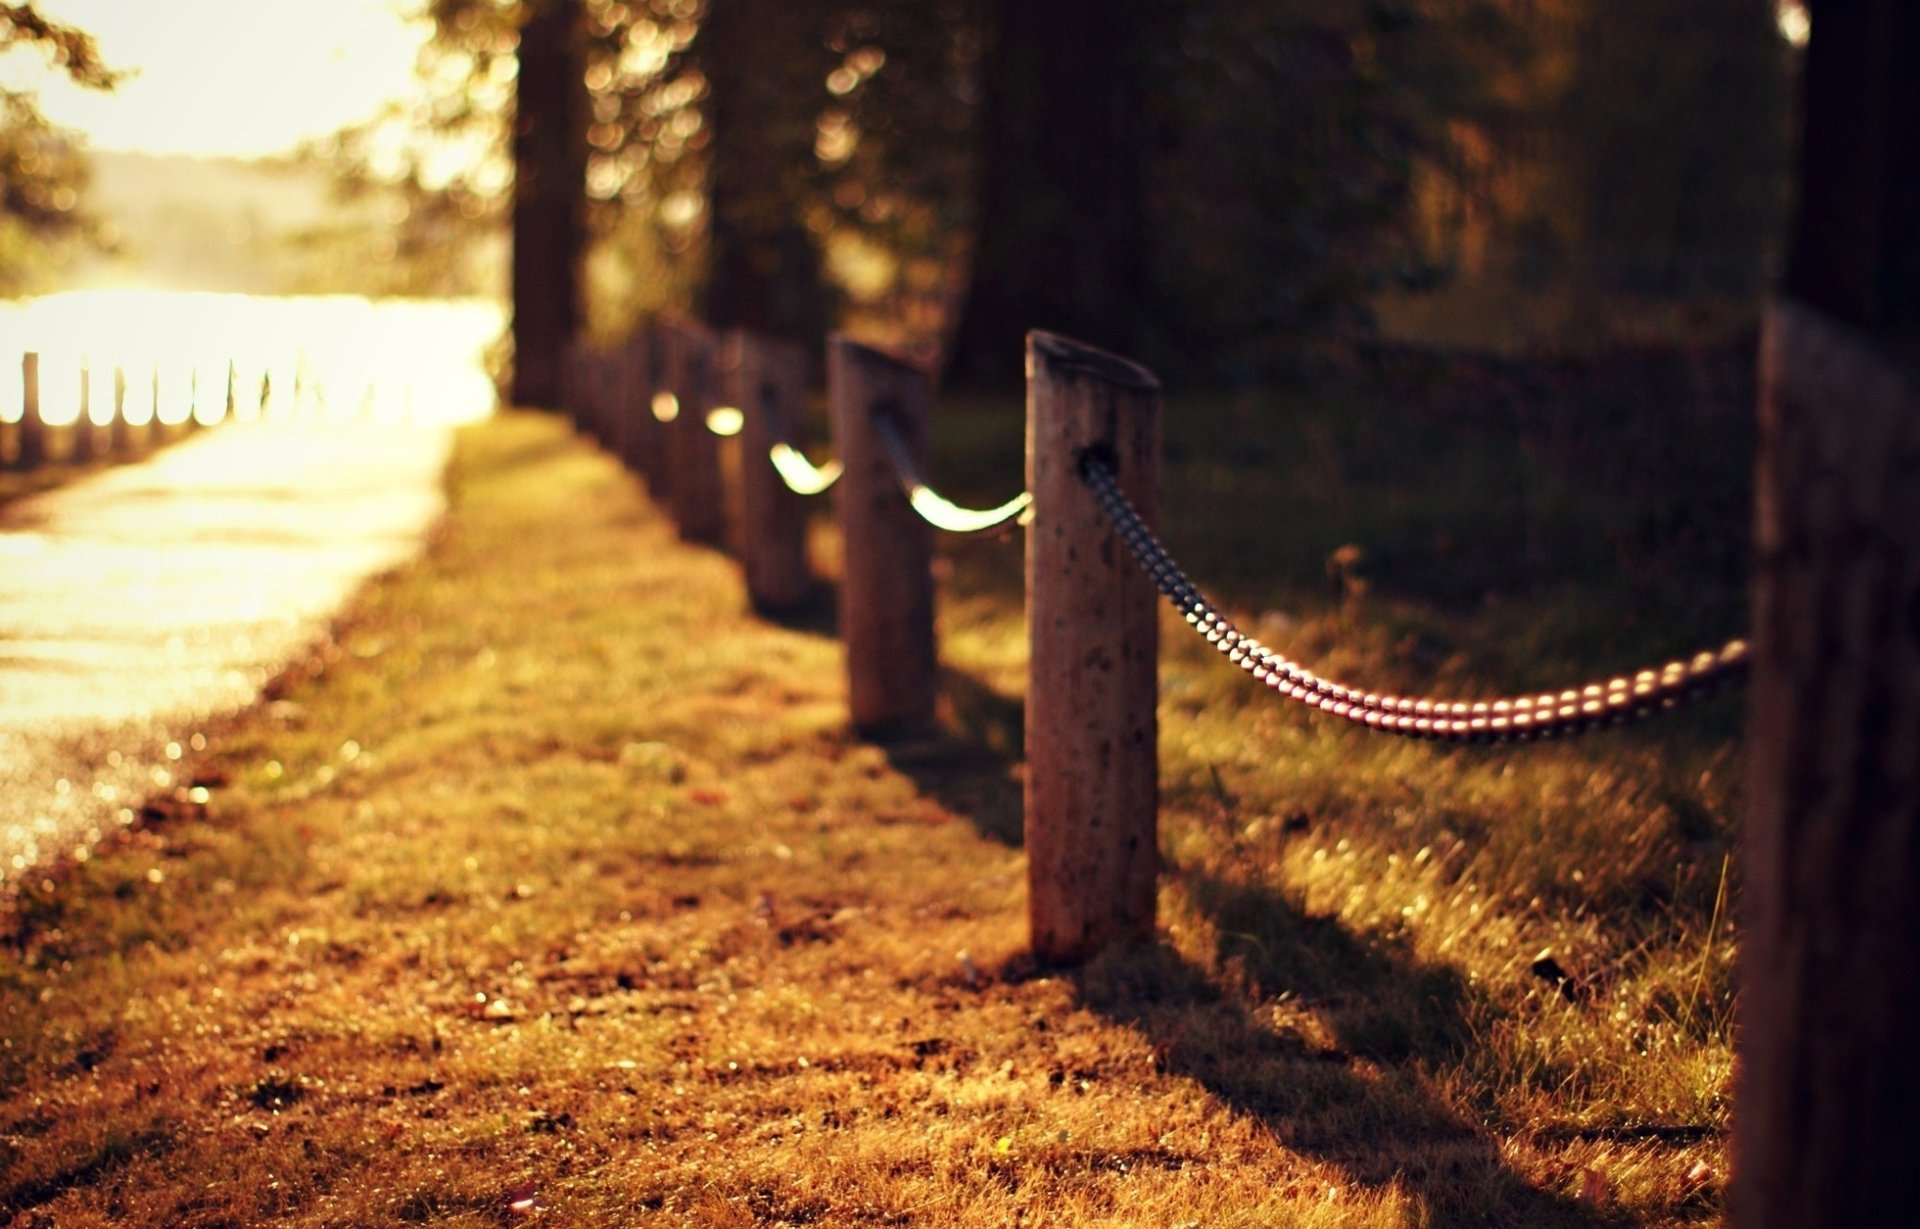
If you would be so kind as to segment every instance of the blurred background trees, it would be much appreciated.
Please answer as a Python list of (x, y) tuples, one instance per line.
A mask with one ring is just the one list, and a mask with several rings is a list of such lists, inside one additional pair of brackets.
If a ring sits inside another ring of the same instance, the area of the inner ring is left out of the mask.
[[(1786, 107), (1796, 55), (1792, 0), (1060, 0), (427, 0), (435, 37), (422, 59), (423, 101), (393, 121), (410, 135), (347, 133), (332, 152), (350, 181), (393, 181), (408, 191), (394, 258), (428, 269), (453, 263), (475, 236), (546, 217), (518, 277), (538, 290), (517, 311), (569, 314), (609, 336), (640, 315), (680, 311), (811, 342), (838, 325), (943, 355), (954, 379), (1017, 381), (1020, 334), (1034, 326), (1062, 329), (1190, 378), (1261, 372), (1325, 344), (1379, 338), (1480, 348), (1564, 347), (1611, 339), (1722, 338), (1747, 328), (1772, 273), (1788, 189)], [(550, 77), (563, 54), (566, 91)]]
[[(83, 205), (91, 169), (74, 135), (47, 122), (31, 93), (0, 85), (0, 297), (31, 289), (77, 249), (104, 242), (104, 232)], [(102, 62), (92, 38), (79, 28), (47, 19), (30, 3), (0, 3), (0, 57), (19, 52), (39, 52), (79, 84), (98, 89), (111, 89), (118, 75)]]

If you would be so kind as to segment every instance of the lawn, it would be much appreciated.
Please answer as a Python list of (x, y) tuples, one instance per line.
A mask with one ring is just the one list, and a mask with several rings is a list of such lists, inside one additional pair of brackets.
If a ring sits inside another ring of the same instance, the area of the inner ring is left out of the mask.
[[(1023, 674), (1018, 537), (944, 542), (939, 566), (946, 691), (940, 735), (881, 748), (851, 736), (828, 610), (781, 625), (747, 614), (738, 569), (721, 554), (683, 547), (629, 478), (547, 416), (514, 413), (466, 430), (450, 478), (452, 511), (421, 563), (370, 585), (332, 634), (248, 712), (219, 723), (151, 824), (27, 887), (0, 927), (0, 1225), (308, 1225), (1685, 1225), (1717, 1222), (1725, 1167), (1734, 942), (1727, 916), (1740, 713), (1734, 699), (1569, 744), (1467, 750), (1380, 739), (1283, 706), (1166, 617), (1162, 672), (1161, 938), (1078, 969), (1040, 969), (1025, 957), (1018, 753)], [(1242, 626), (1326, 672), (1379, 686), (1475, 694), (1570, 683), (1702, 647), (1742, 625), (1747, 428), (1675, 412), (1651, 442), (1633, 423), (1457, 420), (1358, 382), (1175, 401), (1168, 407), (1165, 538)], [(942, 408), (932, 474), (958, 497), (998, 501), (1019, 484), (1018, 406), (966, 401)], [(830, 571), (835, 544), (822, 516), (816, 554)]]

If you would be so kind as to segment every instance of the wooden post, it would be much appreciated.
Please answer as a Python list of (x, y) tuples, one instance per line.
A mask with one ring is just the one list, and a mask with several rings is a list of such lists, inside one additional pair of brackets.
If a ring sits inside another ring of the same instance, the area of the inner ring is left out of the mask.
[(68, 459), (75, 464), (92, 462), (96, 454), (96, 433), (91, 414), (91, 376), (90, 367), (84, 363), (79, 370), (79, 413), (73, 424)]
[(46, 433), (40, 405), (39, 354), (27, 351), (22, 357), (23, 402), (16, 440), (15, 465), (22, 470), (34, 470), (46, 462)]
[(829, 395), (835, 447), (844, 469), (835, 489), (835, 506), (842, 539), (842, 573), (838, 615), (847, 663), (852, 723), (864, 735), (879, 737), (912, 732), (932, 723), (937, 692), (931, 528), (911, 509), (872, 422), (877, 414), (885, 412), (912, 453), (923, 457), (932, 396), (930, 373), (905, 359), (837, 335), (830, 340), (828, 354)]
[(678, 324), (666, 327), (666, 387), (678, 405), (673, 420), (664, 424), (670, 472), (668, 499), (682, 540), (709, 545), (721, 545), (726, 537), (725, 512), (719, 440), (706, 426), (705, 415), (714, 403), (713, 394), (716, 341), (710, 331), (695, 324)]
[(620, 455), (626, 467), (646, 482), (650, 494), (657, 500), (662, 492), (659, 482), (662, 432), (652, 413), (652, 400), (658, 384), (659, 365), (653, 331), (649, 325), (642, 323), (635, 327), (620, 350), (626, 370), (624, 398), (620, 410), (623, 426)]
[(1030, 665), (1026, 717), (1025, 847), (1029, 866), (1029, 915), (1033, 954), (1043, 962), (1080, 962), (1108, 945), (1150, 938), (1154, 927), (1157, 871), (1157, 610), (1155, 589), (1113, 530), (1078, 468), (1088, 453), (1103, 459), (1149, 525), (1156, 515), (1160, 384), (1147, 370), (1051, 333), (1029, 333), (1027, 479), (1033, 500), (1026, 559)]
[(150, 380), (150, 394), (152, 410), (148, 423), (148, 443), (150, 447), (158, 447), (166, 442), (168, 432), (166, 424), (162, 420), (160, 411), (162, 390), (161, 363), (157, 358), (152, 369)]
[(113, 369), (113, 415), (109, 430), (110, 447), (115, 454), (123, 457), (135, 451), (131, 426), (126, 417), (127, 378), (124, 366), (117, 363)]
[(1912, 120), (1920, 110), (1920, 10), (1907, 0), (1830, 0), (1816, 6), (1805, 74), (1799, 213), (1782, 300), (1769, 307), (1762, 339), (1753, 668), (1743, 841), (1740, 1019), (1729, 1223), (1735, 1229), (1884, 1228), (1911, 1222), (1910, 1168), (1920, 1141), (1920, 703), (1920, 345), (1920, 160), (1914, 157)]
[(789, 489), (770, 461), (772, 444), (785, 440), (800, 418), (804, 390), (805, 356), (796, 345), (771, 340), (742, 329), (728, 334), (726, 351), (727, 399), (743, 413), (739, 443), (739, 509), (741, 556), (749, 598), (755, 609), (767, 614), (791, 611), (806, 603), (812, 584), (807, 561), (807, 510), (804, 500)]

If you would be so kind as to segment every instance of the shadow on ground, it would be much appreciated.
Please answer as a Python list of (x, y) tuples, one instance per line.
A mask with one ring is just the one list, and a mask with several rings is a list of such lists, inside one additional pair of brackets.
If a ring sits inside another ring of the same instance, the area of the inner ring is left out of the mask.
[[(1585, 1229), (1611, 1223), (1598, 1209), (1532, 1185), (1502, 1161), (1500, 1139), (1447, 1105), (1420, 1070), (1457, 1062), (1469, 1043), (1465, 1021), (1471, 992), (1448, 967), (1428, 965), (1350, 931), (1334, 919), (1306, 915), (1273, 890), (1172, 867), (1221, 933), (1219, 960), (1245, 980), (1240, 993), (1226, 994), (1206, 970), (1164, 944), (1110, 953), (1074, 974), (1079, 996), (1087, 1007), (1139, 1031), (1151, 1043), (1162, 1070), (1198, 1081), (1230, 1108), (1267, 1126), (1290, 1150), (1339, 1165), (1359, 1185), (1399, 1188), (1424, 1208), (1424, 1223), (1439, 1229), (1527, 1226), (1531, 1229)], [(1249, 1005), (1284, 997), (1311, 1010), (1326, 1030), (1316, 1037), (1261, 1021)]]
[(941, 721), (935, 730), (919, 737), (881, 743), (891, 765), (912, 780), (920, 793), (970, 822), (982, 836), (1011, 848), (1023, 844), (1023, 700), (1001, 692), (974, 675), (945, 666), (940, 673)]

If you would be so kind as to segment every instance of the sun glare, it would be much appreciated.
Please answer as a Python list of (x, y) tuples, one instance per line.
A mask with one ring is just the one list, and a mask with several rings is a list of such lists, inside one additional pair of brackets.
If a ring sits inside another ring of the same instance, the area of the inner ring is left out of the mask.
[(117, 374), (122, 390), (120, 414), (130, 422), (216, 422), (230, 414), (239, 422), (270, 415), (347, 414), (387, 421), (458, 423), (486, 416), (496, 407), (496, 391), (484, 367), (484, 353), (503, 328), (500, 308), (483, 300), (375, 301), (352, 296), (280, 297), (129, 290), (93, 290), (52, 295), (0, 309), (0, 420), (17, 420), (24, 402), (24, 355), (36, 354), (40, 417), (53, 427), (77, 422), (84, 411), (96, 424), (113, 421)]

